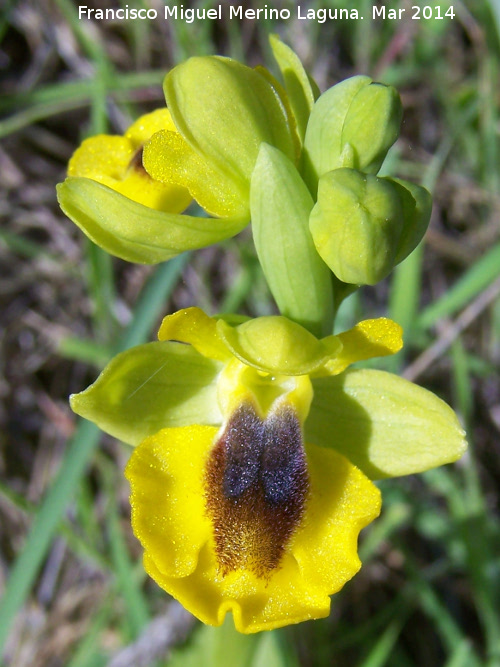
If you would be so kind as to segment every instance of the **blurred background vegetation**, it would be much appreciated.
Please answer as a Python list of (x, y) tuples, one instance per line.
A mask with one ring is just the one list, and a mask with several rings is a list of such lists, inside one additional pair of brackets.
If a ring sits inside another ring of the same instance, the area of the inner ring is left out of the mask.
[[(0, 637), (5, 664), (14, 667), (139, 667), (148, 665), (255, 666), (500, 666), (500, 530), (498, 513), (500, 481), (500, 120), (500, 5), (498, 0), (420, 2), (444, 13), (452, 4), (455, 18), (411, 20), (411, 1), (391, 2), (389, 6), (408, 8), (401, 21), (197, 21), (78, 21), (78, 3), (68, 0), (5, 0), (0, 15), (0, 139), (0, 302), (1, 306), (0, 435)], [(221, 629), (201, 628), (142, 572), (140, 548), (129, 528), (128, 488), (121, 474), (129, 451), (70, 413), (67, 395), (85, 388), (115, 351), (151, 339), (163, 314), (195, 304), (211, 313), (238, 310), (254, 316), (272, 313), (275, 308), (260, 271), (248, 229), (239, 238), (156, 267), (135, 266), (109, 257), (86, 240), (57, 208), (54, 185), (63, 179), (68, 158), (84, 136), (103, 132), (120, 133), (140, 114), (163, 104), (161, 81), (166, 70), (189, 55), (218, 53), (273, 67), (266, 35), (275, 31), (296, 50), (322, 88), (360, 72), (398, 87), (406, 110), (401, 135), (383, 170), (427, 185), (435, 199), (432, 222), (424, 243), (389, 279), (350, 298), (340, 312), (339, 329), (361, 318), (388, 315), (405, 326), (405, 352), (383, 365), (435, 391), (457, 410), (468, 431), (470, 451), (459, 463), (423, 475), (381, 482), (385, 502), (382, 517), (361, 535), (362, 572), (333, 598), (330, 618), (252, 637), (237, 635), (229, 622)], [(373, 0), (320, 0), (301, 3), (304, 8), (356, 8), (368, 18)], [(154, 7), (162, 14), (162, 0), (87, 1), (89, 7)], [(216, 3), (199, 1), (184, 6), (210, 7)], [(277, 0), (268, 7), (296, 7)]]

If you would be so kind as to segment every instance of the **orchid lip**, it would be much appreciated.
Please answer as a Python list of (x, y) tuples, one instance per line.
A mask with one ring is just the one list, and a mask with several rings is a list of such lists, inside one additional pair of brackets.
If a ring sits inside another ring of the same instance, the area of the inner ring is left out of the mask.
[(205, 471), (205, 490), (207, 513), (212, 523), (216, 556), (222, 576), (239, 569), (248, 569), (260, 578), (267, 578), (279, 566), (287, 545), (302, 519), (309, 490), (309, 480), (300, 424), (292, 406), (282, 403), (263, 420), (251, 403), (247, 402), (240, 405), (231, 416), (210, 452)]

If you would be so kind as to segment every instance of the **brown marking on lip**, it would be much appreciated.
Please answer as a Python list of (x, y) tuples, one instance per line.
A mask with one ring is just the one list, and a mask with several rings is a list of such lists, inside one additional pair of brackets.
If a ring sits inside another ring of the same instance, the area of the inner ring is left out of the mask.
[(220, 570), (223, 575), (238, 569), (248, 569), (261, 578), (268, 578), (279, 565), (286, 547), (303, 515), (309, 487), (306, 461), (300, 424), (292, 407), (283, 406), (264, 420), (260, 419), (252, 405), (247, 403), (240, 405), (228, 422), (224, 431), (210, 453), (205, 472), (206, 504), (208, 514), (212, 520), (216, 554)]
[(129, 169), (133, 169), (139, 172), (144, 175), (149, 177), (148, 173), (144, 167), (143, 162), (143, 156), (144, 146), (140, 146), (136, 151), (131, 159), (129, 163)]

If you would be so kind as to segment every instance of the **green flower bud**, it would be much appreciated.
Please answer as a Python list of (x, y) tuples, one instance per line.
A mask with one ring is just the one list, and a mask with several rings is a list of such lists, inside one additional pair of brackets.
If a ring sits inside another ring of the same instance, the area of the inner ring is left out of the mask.
[(322, 175), (332, 170), (343, 167), (354, 168), (367, 173), (377, 173), (388, 151), (398, 136), (402, 115), (402, 107), (398, 93), (393, 87), (374, 82), (367, 76), (355, 76), (335, 85), (319, 97), (312, 110), (307, 128), (305, 140), (305, 176), (311, 188), (315, 189), (317, 182)]
[(423, 236), (430, 213), (430, 196), (423, 188), (402, 182), (397, 182), (345, 168), (331, 171), (320, 178), (318, 190), (318, 201), (311, 213), (309, 224), (317, 251), (338, 278), (345, 283), (358, 284), (375, 284), (387, 276), (394, 266), (411, 252)]

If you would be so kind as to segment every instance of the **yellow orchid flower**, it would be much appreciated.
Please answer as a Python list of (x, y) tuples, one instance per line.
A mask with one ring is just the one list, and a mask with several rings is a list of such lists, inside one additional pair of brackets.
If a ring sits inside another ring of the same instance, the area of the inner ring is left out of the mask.
[(144, 566), (154, 580), (204, 622), (220, 626), (227, 611), (232, 611), (238, 631), (251, 633), (328, 615), (331, 598), (360, 568), (356, 542), (360, 530), (380, 514), (380, 493), (370, 479), (415, 472), (458, 459), (465, 447), (463, 432), (452, 410), (433, 394), (389, 373), (371, 370), (345, 370), (355, 361), (397, 352), (401, 346), (401, 327), (387, 319), (368, 320), (341, 334), (318, 339), (301, 326), (279, 315), (252, 320), (211, 318), (195, 307), (165, 317), (159, 332), (159, 342), (138, 346), (117, 356), (89, 389), (71, 398), (72, 409), (115, 436), (136, 446), (125, 473), (131, 483), (132, 528), (144, 547)]
[(58, 201), (65, 214), (95, 243), (113, 255), (132, 262), (155, 263), (170, 259), (181, 252), (206, 246), (238, 233), (249, 221), (239, 216), (211, 220), (209, 225), (206, 219), (181, 213), (193, 199), (193, 194), (182, 184), (174, 182), (163, 182), (150, 174), (143, 165), (145, 148), (153, 136), (167, 134), (174, 143), (186, 144), (174, 125), (169, 109), (159, 109), (140, 118), (127, 130), (124, 136), (100, 135), (85, 140), (70, 159), (67, 179), (57, 186)]
[(88, 178), (104, 185), (134, 201), (156, 210), (178, 213), (186, 209), (192, 198), (187, 189), (176, 185), (162, 183), (152, 178), (143, 166), (143, 157), (144, 145), (158, 131), (177, 132), (168, 109), (162, 108), (142, 116), (130, 126), (123, 136), (115, 135), (98, 135), (86, 139), (73, 155), (68, 165), (68, 176)]
[[(110, 253), (128, 261), (151, 263), (165, 261), (182, 252), (211, 245), (239, 233), (250, 221), (249, 197), (250, 179), (260, 146), (265, 141), (296, 162), (300, 148), (293, 115), (284, 93), (266, 70), (254, 70), (230, 58), (207, 56), (192, 58), (169, 71), (163, 83), (168, 108), (143, 117), (132, 126), (124, 137), (110, 137), (103, 135), (86, 140), (71, 159), (67, 179), (58, 186), (58, 201), (65, 214), (77, 224), (87, 236)], [(210, 215), (210, 219), (181, 214), (192, 198)]]

